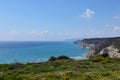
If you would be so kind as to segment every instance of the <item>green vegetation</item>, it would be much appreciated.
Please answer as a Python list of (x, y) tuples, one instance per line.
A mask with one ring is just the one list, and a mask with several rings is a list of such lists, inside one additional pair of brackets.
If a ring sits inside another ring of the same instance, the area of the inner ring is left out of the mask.
[(114, 40), (113, 43), (114, 47), (118, 49), (120, 49), (120, 40)]
[(120, 80), (120, 58), (110, 58), (105, 56), (107, 55), (102, 55), (101, 57), (100, 55), (93, 58), (85, 60), (74, 60), (67, 58), (69, 57), (63, 56), (57, 58), (53, 57), (50, 58), (48, 62), (32, 63), (20, 64), (22, 63), (6, 64), (1, 64), (0, 67), (0, 80)]
[(53, 56), (50, 57), (49, 61), (62, 60), (66, 60), (67, 59), (71, 60), (72, 59), (66, 56), (62, 55), (63, 56), (60, 56), (57, 58)]

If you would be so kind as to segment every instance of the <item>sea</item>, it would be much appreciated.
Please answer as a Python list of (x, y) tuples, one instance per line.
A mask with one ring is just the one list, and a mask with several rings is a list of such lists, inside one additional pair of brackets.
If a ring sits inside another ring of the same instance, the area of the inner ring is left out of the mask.
[(81, 49), (79, 44), (74, 44), (73, 42), (65, 41), (4, 41), (0, 42), (0, 64), (9, 64), (18, 62), (22, 63), (35, 62), (43, 62), (49, 60), (50, 57), (53, 56), (57, 57), (63, 55), (67, 56), (74, 59), (84, 59), (88, 51), (89, 50), (83, 49)]

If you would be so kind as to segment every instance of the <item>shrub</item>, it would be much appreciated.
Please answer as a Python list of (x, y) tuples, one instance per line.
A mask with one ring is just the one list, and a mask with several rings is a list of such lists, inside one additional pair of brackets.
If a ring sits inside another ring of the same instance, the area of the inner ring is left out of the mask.
[(51, 56), (49, 60), (50, 61), (55, 61), (56, 59), (56, 57), (52, 56)]
[(90, 60), (94, 61), (92, 62), (101, 62), (104, 58), (101, 56), (96, 56)]
[(66, 56), (63, 55), (58, 57), (57, 58), (53, 56), (52, 55), (48, 61), (53, 61), (58, 60), (67, 59), (71, 60), (72, 59)]
[(23, 64), (19, 63), (13, 63), (15, 64), (10, 64), (8, 67), (8, 69), (12, 70), (24, 68), (25, 66)]
[(59, 60), (60, 59), (72, 59), (66, 56), (62, 55), (63, 56), (59, 56), (57, 59)]
[(109, 54), (107, 53), (103, 53), (105, 54), (100, 55), (105, 58), (109, 57)]

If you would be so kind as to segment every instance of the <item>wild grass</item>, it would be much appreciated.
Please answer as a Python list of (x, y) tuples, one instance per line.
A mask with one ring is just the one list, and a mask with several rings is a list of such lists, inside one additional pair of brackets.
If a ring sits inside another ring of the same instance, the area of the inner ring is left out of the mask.
[(22, 63), (6, 64), (1, 64), (0, 67), (0, 80), (120, 80), (120, 58), (112, 58), (100, 56), (97, 56), (91, 59), (81, 60), (74, 60), (67, 58), (69, 59), (56, 59), (52, 61), (51, 60), (46, 62), (32, 63), (20, 64)]

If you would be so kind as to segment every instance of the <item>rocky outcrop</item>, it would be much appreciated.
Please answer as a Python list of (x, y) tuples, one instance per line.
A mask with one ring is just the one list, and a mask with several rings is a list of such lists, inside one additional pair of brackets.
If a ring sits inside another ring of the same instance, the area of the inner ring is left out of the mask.
[(88, 39), (78, 40), (73, 43), (80, 44), (81, 48), (85, 48), (89, 49), (89, 53), (87, 54), (86, 58), (90, 58), (97, 55), (107, 53), (111, 56), (109, 57), (120, 57), (120, 37), (116, 37), (112, 38), (96, 38)]
[(108, 53), (110, 57), (120, 57), (120, 49), (118, 49), (113, 46), (110, 46), (105, 48), (101, 51), (100, 51), (99, 55), (100, 54)]

